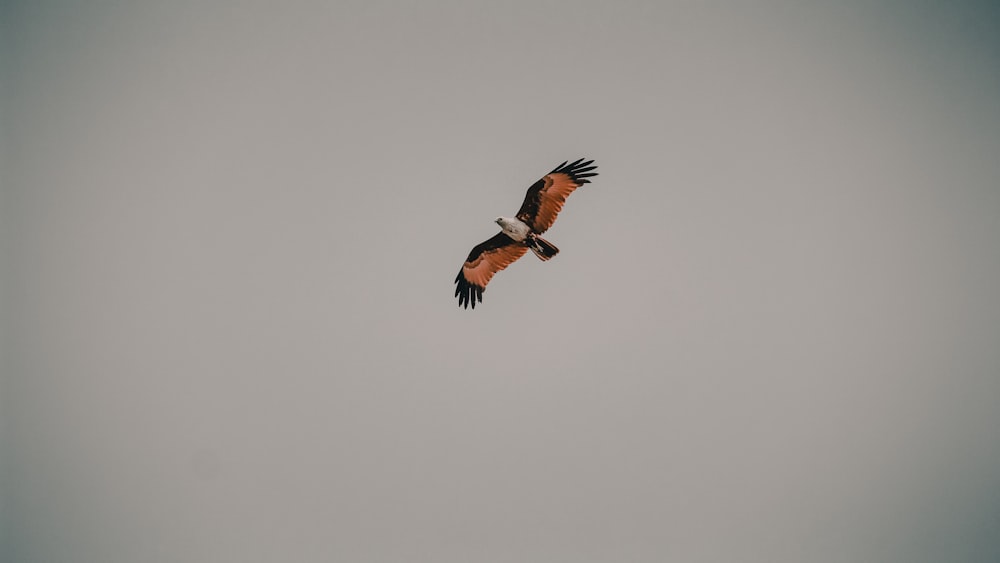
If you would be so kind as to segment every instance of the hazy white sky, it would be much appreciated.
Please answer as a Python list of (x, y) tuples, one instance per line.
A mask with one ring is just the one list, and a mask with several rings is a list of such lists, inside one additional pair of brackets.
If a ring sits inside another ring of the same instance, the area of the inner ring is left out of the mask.
[[(985, 3), (461, 2), (62, 2), (3, 2), (0, 89), (3, 378), (0, 393), (0, 560), (15, 562), (770, 562), (994, 562), (1000, 559), (1000, 118), (999, 11)], [(475, 311), (458, 309), (451, 283), (470, 247), (496, 233), (493, 217), (515, 213), (527, 186), (558, 163), (580, 157), (596, 158), (601, 176), (574, 194), (548, 237), (563, 252), (546, 264), (529, 255), (495, 278)]]

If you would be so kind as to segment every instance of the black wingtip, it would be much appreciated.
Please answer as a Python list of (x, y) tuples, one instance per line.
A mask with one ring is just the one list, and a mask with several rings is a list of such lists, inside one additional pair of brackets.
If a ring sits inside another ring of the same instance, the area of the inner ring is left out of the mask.
[(455, 280), (456, 286), (455, 295), (458, 299), (459, 307), (468, 309), (471, 304), (472, 309), (475, 309), (477, 301), (481, 303), (484, 289), (467, 281), (464, 277), (461, 270)]
[(567, 161), (554, 169), (551, 173), (564, 173), (570, 176), (574, 182), (580, 184), (591, 183), (587, 178), (593, 177), (599, 174), (593, 171), (597, 169), (593, 159), (587, 161), (584, 157), (570, 163)]

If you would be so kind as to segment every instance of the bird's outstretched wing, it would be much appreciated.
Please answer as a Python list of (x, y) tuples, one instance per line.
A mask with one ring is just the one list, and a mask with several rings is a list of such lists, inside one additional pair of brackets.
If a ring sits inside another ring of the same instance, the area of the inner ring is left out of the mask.
[(581, 185), (589, 182), (588, 178), (598, 175), (594, 171), (597, 167), (592, 159), (585, 162), (582, 158), (572, 163), (565, 162), (536, 182), (528, 190), (524, 201), (516, 217), (528, 224), (536, 234), (541, 234), (551, 227), (568, 196)]
[(455, 294), (458, 298), (460, 306), (467, 308), (470, 304), (474, 310), (477, 301), (482, 302), (482, 293), (492, 277), (525, 254), (528, 249), (524, 243), (515, 241), (501, 231), (496, 235), (473, 248), (455, 280), (457, 285)]

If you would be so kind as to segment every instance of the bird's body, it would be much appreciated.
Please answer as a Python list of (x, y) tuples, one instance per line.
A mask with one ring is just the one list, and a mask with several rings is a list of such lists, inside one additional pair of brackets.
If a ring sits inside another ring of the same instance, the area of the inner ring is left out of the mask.
[(582, 184), (589, 183), (588, 178), (597, 175), (593, 161), (580, 159), (572, 163), (565, 162), (536, 182), (529, 188), (520, 209), (515, 217), (498, 217), (495, 221), (501, 228), (501, 232), (473, 248), (455, 280), (457, 285), (455, 295), (459, 298), (459, 306), (475, 308), (476, 302), (481, 302), (486, 285), (495, 274), (524, 255), (530, 248), (540, 260), (547, 261), (558, 253), (559, 249), (539, 236), (551, 227), (570, 193)]
[(502, 232), (517, 242), (521, 242), (525, 241), (531, 232), (531, 228), (529, 225), (517, 218), (499, 217), (494, 221), (500, 225)]

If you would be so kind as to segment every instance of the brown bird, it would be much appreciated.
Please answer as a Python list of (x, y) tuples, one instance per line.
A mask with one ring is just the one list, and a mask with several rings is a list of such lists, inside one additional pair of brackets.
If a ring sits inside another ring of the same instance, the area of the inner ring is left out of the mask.
[(502, 229), (500, 233), (473, 248), (455, 280), (459, 306), (467, 308), (470, 304), (474, 310), (477, 301), (482, 302), (482, 295), (493, 276), (521, 257), (530, 249), (543, 261), (549, 260), (559, 252), (558, 248), (539, 236), (551, 227), (569, 195), (579, 186), (590, 182), (589, 178), (597, 175), (594, 161), (581, 159), (571, 163), (565, 162), (537, 181), (528, 189), (521, 207), (515, 218), (499, 217), (494, 220)]

